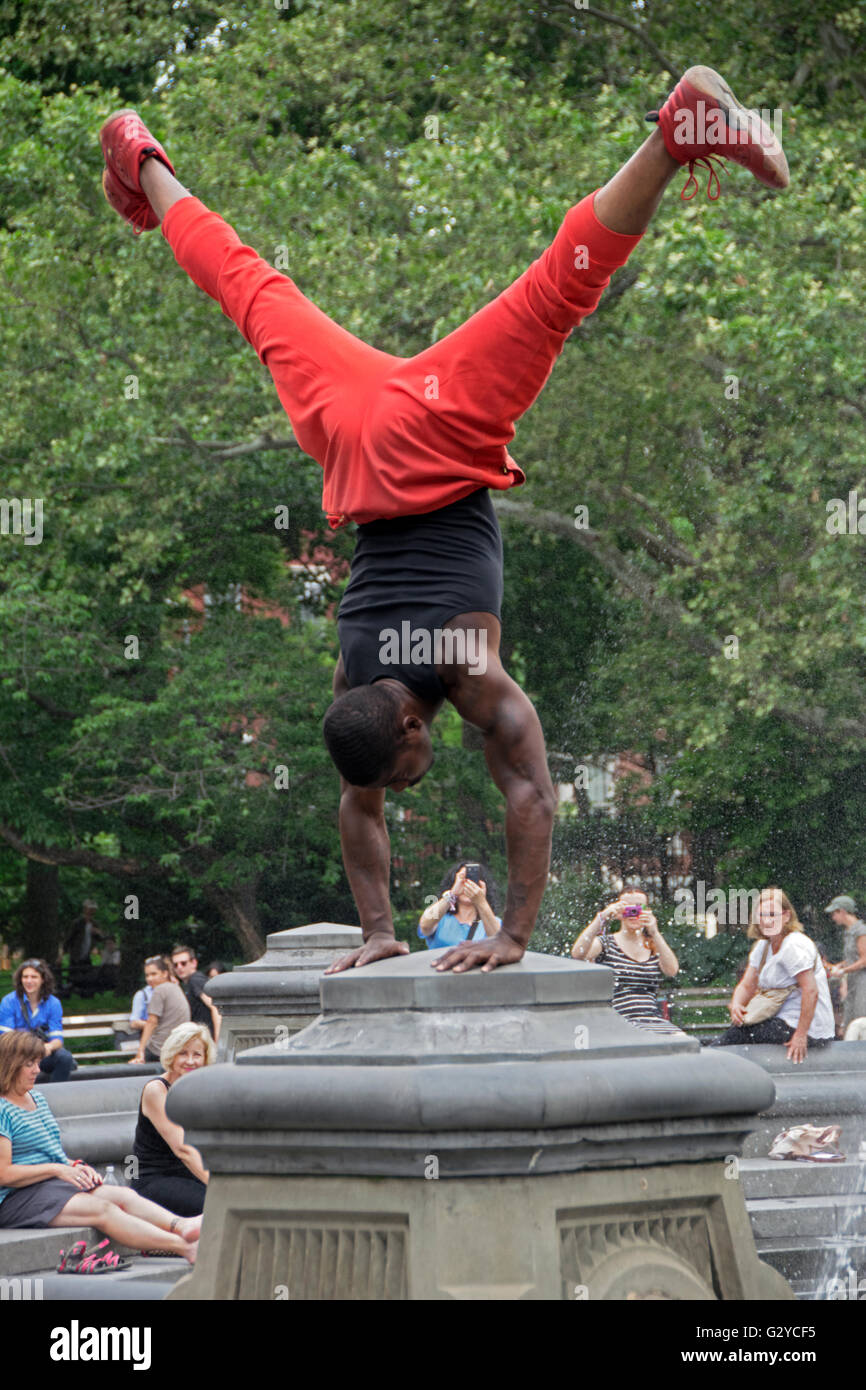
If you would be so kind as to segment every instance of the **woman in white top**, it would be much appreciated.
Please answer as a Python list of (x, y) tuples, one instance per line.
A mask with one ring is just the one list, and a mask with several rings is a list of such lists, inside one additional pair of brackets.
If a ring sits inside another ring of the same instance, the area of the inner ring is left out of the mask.
[[(771, 887), (761, 891), (747, 935), (757, 943), (750, 954), (748, 967), (734, 991), (729, 1007), (732, 1025), (719, 1041), (721, 1045), (757, 1043), (781, 1043), (786, 1045), (788, 1058), (794, 1062), (803, 1062), (809, 1045), (821, 1046), (833, 1040), (835, 1033), (834, 1017), (825, 968), (814, 942), (807, 936), (787, 895), (780, 889)], [(758, 990), (792, 989), (775, 1015), (755, 1025), (744, 1025), (745, 1007)]]

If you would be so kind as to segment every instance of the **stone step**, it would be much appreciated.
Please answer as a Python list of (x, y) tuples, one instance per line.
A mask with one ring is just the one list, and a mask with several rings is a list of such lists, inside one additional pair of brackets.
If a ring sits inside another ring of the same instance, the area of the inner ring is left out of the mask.
[(842, 1195), (775, 1197), (747, 1201), (747, 1209), (756, 1239), (781, 1237), (803, 1239), (818, 1237), (866, 1239), (866, 1193)]
[(812, 1288), (817, 1298), (827, 1298), (830, 1281), (835, 1277), (841, 1279), (847, 1290), (849, 1279), (845, 1272), (851, 1267), (855, 1272), (854, 1286), (862, 1284), (857, 1298), (866, 1295), (866, 1235), (839, 1238), (817, 1237), (758, 1238), (756, 1244), (760, 1259), (776, 1269), (797, 1289)]
[(836, 1116), (825, 1114), (789, 1114), (773, 1118), (761, 1117), (756, 1127), (749, 1135), (743, 1147), (743, 1157), (754, 1158), (766, 1157), (775, 1137), (783, 1130), (802, 1124), (816, 1124), (822, 1126), (832, 1123), (839, 1123), (843, 1128), (838, 1148), (853, 1162), (857, 1161), (859, 1145), (866, 1140), (866, 1110), (862, 1113), (840, 1113)]
[(841, 1194), (866, 1193), (866, 1165), (855, 1158), (848, 1158), (845, 1163), (830, 1164), (760, 1158), (750, 1158), (739, 1161), (739, 1173), (746, 1201), (772, 1197), (836, 1196)]
[(32, 1274), (50, 1267), (53, 1273), (59, 1261), (61, 1249), (67, 1249), (78, 1240), (86, 1240), (89, 1246), (104, 1238), (96, 1229), (83, 1227), (70, 1228), (0, 1229), (0, 1277)]
[(184, 1259), (131, 1256), (133, 1268), (117, 1273), (98, 1275), (58, 1275), (55, 1268), (48, 1268), (29, 1276), (35, 1286), (33, 1290), (42, 1301), (101, 1301), (134, 1300), (160, 1301), (165, 1298), (179, 1278), (191, 1269)]

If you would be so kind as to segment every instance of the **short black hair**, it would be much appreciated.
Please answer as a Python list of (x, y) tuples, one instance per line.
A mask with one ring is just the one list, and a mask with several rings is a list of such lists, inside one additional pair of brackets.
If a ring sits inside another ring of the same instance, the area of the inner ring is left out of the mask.
[(330, 756), (343, 778), (352, 785), (362, 787), (381, 781), (394, 765), (400, 733), (399, 721), (400, 703), (396, 693), (380, 682), (358, 687), (335, 699), (323, 718), (323, 734)]

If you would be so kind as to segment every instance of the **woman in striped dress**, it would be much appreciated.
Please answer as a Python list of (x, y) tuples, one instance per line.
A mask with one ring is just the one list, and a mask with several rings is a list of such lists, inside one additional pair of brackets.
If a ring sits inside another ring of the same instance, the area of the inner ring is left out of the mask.
[[(654, 915), (649, 909), (647, 895), (638, 891), (622, 893), (618, 900), (601, 911), (577, 938), (571, 952), (573, 958), (597, 963), (614, 969), (615, 980), (611, 1002), (614, 1009), (635, 1026), (652, 1032), (681, 1035), (681, 1031), (662, 1017), (657, 993), (663, 977), (673, 978), (678, 972), (677, 956), (663, 938)], [(608, 924), (619, 919), (620, 928), (611, 934)]]

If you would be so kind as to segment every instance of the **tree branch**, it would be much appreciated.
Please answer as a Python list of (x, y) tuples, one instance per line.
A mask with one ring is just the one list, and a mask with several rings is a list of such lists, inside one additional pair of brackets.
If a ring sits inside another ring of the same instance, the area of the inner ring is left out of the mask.
[[(614, 25), (626, 31), (638, 39), (643, 44), (656, 60), (660, 68), (671, 74), (676, 83), (682, 75), (682, 70), (668, 59), (649, 34), (646, 29), (632, 22), (592, 6), (582, 6), (578, 9), (568, 9), (563, 6), (557, 6), (549, 13), (559, 13), (567, 16), (571, 20), (579, 20), (584, 14), (597, 19), (603, 23)], [(575, 25), (572, 23), (566, 26), (556, 25), (557, 28), (564, 28), (572, 32), (576, 31)]]
[(180, 436), (169, 437), (153, 436), (153, 443), (190, 448), (206, 455), (211, 463), (263, 451), (296, 451), (299, 455), (304, 453), (294, 439), (276, 439), (265, 432), (255, 440), (231, 442), (220, 440), (196, 440), (184, 427), (179, 425)]
[(132, 874), (139, 874), (154, 867), (133, 858), (115, 858), (82, 848), (70, 850), (54, 846), (33, 845), (25, 841), (10, 827), (0, 823), (0, 837), (13, 849), (29, 860), (41, 863), (61, 866), (66, 865), (90, 868), (96, 872), (108, 873), (116, 877), (125, 877)]
[[(658, 593), (650, 577), (631, 564), (626, 557), (597, 531), (574, 527), (573, 521), (554, 512), (537, 510), (528, 505), (497, 498), (495, 502), (496, 511), (519, 521), (568, 538), (590, 554), (625, 589), (636, 597), (657, 617), (668, 626), (675, 627), (686, 644), (699, 655), (711, 657), (723, 654), (723, 643), (706, 636), (686, 620), (686, 610), (678, 603)], [(838, 740), (853, 739), (866, 742), (866, 721), (839, 716), (830, 723), (823, 708), (795, 708), (777, 701), (770, 711), (791, 725), (808, 733)]]
[(30, 689), (26, 689), (26, 693), (29, 699), (54, 717), (70, 720), (74, 720), (78, 718), (77, 714), (73, 712), (62, 708), (58, 706), (48, 697), (37, 693)]

